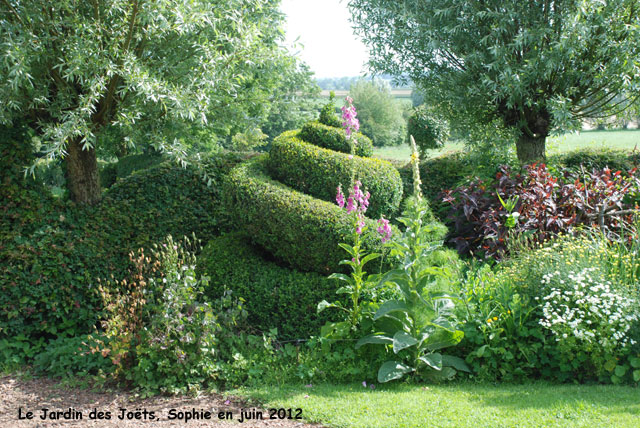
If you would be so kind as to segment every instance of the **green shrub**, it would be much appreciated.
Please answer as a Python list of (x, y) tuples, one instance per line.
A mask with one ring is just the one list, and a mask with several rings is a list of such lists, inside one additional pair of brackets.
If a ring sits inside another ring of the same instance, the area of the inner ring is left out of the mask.
[(333, 127), (342, 128), (342, 122), (336, 113), (336, 107), (334, 102), (335, 94), (332, 90), (330, 93), (329, 102), (322, 107), (318, 121), (322, 124)]
[[(465, 337), (462, 344), (467, 353), (467, 360), (479, 376), (489, 379), (519, 379), (540, 377), (557, 381), (584, 381), (619, 382), (625, 379), (639, 382), (640, 370), (634, 376), (632, 368), (639, 369), (640, 315), (637, 296), (634, 276), (627, 273), (640, 270), (637, 254), (621, 253), (618, 248), (611, 247), (606, 237), (591, 235), (572, 237), (561, 237), (541, 247), (521, 249), (517, 256), (500, 265), (493, 273), (487, 266), (471, 274), (462, 291), (467, 302)], [(620, 263), (628, 266), (621, 271)]]
[[(140, 247), (147, 247), (168, 234), (182, 236), (194, 233), (207, 239), (226, 227), (225, 211), (221, 203), (220, 181), (225, 173), (241, 159), (233, 155), (219, 157), (200, 167), (183, 168), (172, 163), (164, 163), (140, 172), (120, 181), (106, 192), (101, 203), (94, 207), (80, 207), (68, 202), (55, 200), (44, 190), (31, 190), (28, 186), (37, 186), (33, 180), (15, 179), (14, 185), (2, 187), (0, 231), (3, 237), (0, 248), (0, 340), (7, 337), (31, 343), (37, 349), (45, 345), (49, 339), (64, 336), (74, 336), (90, 332), (101, 314), (102, 304), (97, 291), (98, 278), (123, 277), (129, 265), (127, 254)], [(203, 179), (204, 170), (213, 183), (208, 187)]]
[(621, 171), (626, 172), (638, 166), (638, 159), (624, 150), (605, 148), (594, 149), (590, 148), (584, 148), (565, 153), (551, 156), (549, 160), (550, 164), (575, 171), (579, 171), (582, 165), (588, 173), (594, 170), (599, 170), (607, 167), (613, 171)]
[[(276, 258), (302, 271), (314, 271), (325, 274), (337, 271), (343, 255), (338, 245), (351, 235), (351, 223), (345, 212), (334, 203), (323, 201), (296, 191), (285, 185), (269, 178), (266, 168), (266, 157), (260, 156), (240, 165), (231, 171), (227, 178), (224, 189), (227, 205), (237, 227), (247, 233), (253, 241), (271, 253)], [(380, 240), (367, 242), (369, 248), (378, 248)], [(373, 230), (377, 227), (373, 219), (368, 221)]]
[(357, 111), (357, 116), (360, 126), (360, 131), (372, 139), (374, 146), (378, 147), (399, 145), (403, 143), (406, 130), (406, 125), (403, 115), (403, 104), (392, 95), (390, 87), (386, 82), (378, 80), (371, 81), (360, 79), (350, 86), (349, 95), (353, 100), (353, 105)]
[[(341, 128), (337, 128), (325, 125), (319, 122), (307, 122), (301, 129), (298, 135), (300, 139), (317, 146), (336, 151), (349, 154), (351, 153), (351, 143), (346, 137), (345, 131)], [(366, 136), (356, 132), (353, 137), (357, 142), (355, 149), (355, 155), (363, 157), (370, 157), (373, 153), (373, 145), (370, 139)]]
[(424, 105), (414, 108), (412, 113), (409, 117), (407, 123), (407, 141), (409, 140), (409, 136), (413, 136), (420, 154), (422, 158), (426, 158), (427, 150), (432, 149), (441, 148), (449, 137), (449, 128), (446, 121), (429, 112)]
[(287, 131), (273, 141), (267, 165), (272, 177), (295, 189), (326, 201), (335, 201), (337, 186), (342, 185), (344, 189), (350, 185), (353, 171), (356, 179), (361, 180), (364, 189), (370, 192), (370, 205), (367, 212), (370, 217), (375, 218), (381, 215), (392, 216), (397, 211), (402, 195), (402, 182), (398, 171), (388, 162), (379, 159), (355, 157), (349, 160), (349, 155), (318, 147), (304, 142), (295, 136), (295, 131)]
[(111, 187), (117, 180), (117, 162), (103, 162), (105, 163), (99, 161), (99, 168), (100, 184), (103, 189), (107, 189)]
[[(435, 216), (442, 221), (446, 221), (450, 208), (450, 204), (443, 202), (443, 191), (455, 188), (468, 176), (473, 175), (473, 168), (468, 158), (464, 153), (458, 152), (451, 152), (435, 158), (428, 159), (420, 163), (420, 173), (422, 184), (422, 191), (424, 196), (429, 202), (429, 204)], [(411, 193), (413, 188), (413, 179), (411, 165), (407, 164), (399, 169), (400, 174), (403, 181), (404, 194), (407, 195)]]
[(210, 277), (209, 285), (205, 293), (211, 299), (216, 299), (222, 296), (226, 290), (231, 290), (234, 296), (244, 299), (249, 325), (264, 333), (276, 327), (280, 339), (302, 339), (319, 334), (320, 328), (327, 320), (326, 313), (316, 315), (317, 304), (322, 300), (333, 296), (337, 287), (337, 282), (314, 272), (301, 272), (279, 265), (267, 254), (258, 248), (251, 246), (242, 234), (231, 234), (211, 239), (198, 258), (198, 270)]

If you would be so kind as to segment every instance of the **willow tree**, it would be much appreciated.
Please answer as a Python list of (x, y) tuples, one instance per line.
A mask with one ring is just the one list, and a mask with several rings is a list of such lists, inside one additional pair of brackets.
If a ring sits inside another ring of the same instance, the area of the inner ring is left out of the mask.
[(449, 114), (453, 123), (471, 121), (475, 124), (497, 122), (515, 131), (518, 158), (525, 164), (545, 157), (545, 138), (553, 132), (578, 128), (583, 119), (615, 114), (628, 107), (640, 92), (640, 4), (635, 0), (392, 0), (350, 0), (349, 4), (355, 27), (369, 46), (371, 54), (370, 64), (375, 71), (390, 73), (399, 77), (409, 76), (422, 90), (428, 103)]
[(281, 15), (278, 10), (279, 0), (42, 0), (36, 1), (0, 0), (0, 124), (10, 125), (14, 121), (28, 122), (37, 132), (49, 156), (64, 158), (70, 198), (81, 203), (93, 203), (101, 199), (96, 152), (97, 144), (112, 144), (113, 140), (102, 138), (107, 129), (116, 127), (129, 143), (145, 141), (165, 148), (180, 147), (181, 134), (222, 116), (238, 97), (238, 93), (247, 77), (244, 72), (260, 61), (266, 62)]

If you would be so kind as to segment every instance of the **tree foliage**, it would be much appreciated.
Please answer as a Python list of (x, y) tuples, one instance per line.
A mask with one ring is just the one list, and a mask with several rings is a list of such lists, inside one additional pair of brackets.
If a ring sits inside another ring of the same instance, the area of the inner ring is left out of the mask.
[[(91, 164), (95, 147), (101, 145), (149, 143), (179, 157), (184, 156), (184, 143), (192, 136), (231, 134), (234, 124), (250, 123), (255, 117), (264, 118), (271, 112), (263, 107), (277, 93), (292, 97), (291, 85), (282, 84), (282, 76), (293, 78), (310, 75), (281, 47), (283, 15), (278, 10), (279, 0), (195, 0), (187, 2), (175, 0), (95, 0), (80, 2), (73, 0), (46, 0), (35, 2), (3, 0), (0, 5), (0, 123), (9, 124), (18, 118), (26, 118), (38, 132), (50, 157), (66, 157), (71, 180), (95, 188), (95, 169)], [(70, 160), (78, 158), (78, 170), (69, 167)]]
[(386, 146), (402, 144), (404, 136), (405, 124), (401, 105), (392, 95), (388, 84), (382, 81), (374, 81), (360, 80), (351, 86), (349, 94), (353, 99), (353, 103), (357, 110), (361, 128), (361, 132), (372, 139), (374, 146)]
[(640, 16), (636, 0), (591, 1), (561, 0), (506, 1), (502, 0), (471, 1), (465, 0), (404, 1), (384, 0), (351, 0), (349, 4), (356, 28), (370, 47), (372, 55), (370, 65), (377, 71), (390, 73), (402, 78), (404, 72), (424, 91), (427, 104), (436, 106), (454, 118), (451, 122), (472, 120), (473, 126), (499, 119), (503, 125), (516, 130), (518, 135), (518, 155), (523, 162), (544, 156), (544, 140), (549, 133), (580, 127), (583, 118), (611, 114), (626, 107), (639, 94), (640, 80)]

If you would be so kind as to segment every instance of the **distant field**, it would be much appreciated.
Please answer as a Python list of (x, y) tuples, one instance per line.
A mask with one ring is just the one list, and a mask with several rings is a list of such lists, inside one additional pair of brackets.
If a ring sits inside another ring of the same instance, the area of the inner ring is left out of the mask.
[[(547, 140), (547, 149), (548, 153), (562, 153), (572, 151), (581, 148), (611, 148), (622, 149), (632, 151), (636, 147), (640, 151), (640, 130), (612, 130), (608, 131), (585, 131), (577, 133), (566, 134), (558, 137), (552, 137)], [(381, 158), (400, 160), (408, 160), (410, 155), (410, 148), (406, 145), (403, 146), (379, 148), (375, 149), (374, 156)], [(446, 145), (443, 149), (431, 152), (431, 157), (435, 157), (449, 151), (459, 150), (463, 148), (463, 143), (451, 143)]]
[[(392, 89), (391, 92), (394, 97), (399, 98), (410, 98), (412, 90), (410, 89)], [(344, 98), (350, 92), (347, 90), (334, 90), (335, 94), (337, 98)], [(328, 98), (330, 94), (330, 90), (321, 90), (321, 96), (327, 98)]]

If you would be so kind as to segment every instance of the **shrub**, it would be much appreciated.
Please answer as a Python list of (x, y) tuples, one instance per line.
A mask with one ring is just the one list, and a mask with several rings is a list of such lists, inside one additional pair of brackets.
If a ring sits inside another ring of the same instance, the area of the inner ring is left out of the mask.
[(210, 282), (205, 292), (210, 299), (216, 299), (222, 296), (226, 290), (231, 290), (234, 296), (243, 298), (248, 315), (247, 320), (250, 326), (262, 332), (277, 328), (278, 338), (286, 340), (302, 339), (319, 334), (320, 328), (327, 319), (326, 314), (316, 315), (316, 306), (319, 301), (333, 295), (337, 287), (336, 282), (314, 272), (301, 272), (279, 265), (265, 252), (249, 244), (242, 234), (229, 234), (210, 240), (199, 257), (198, 270), (210, 277)]
[[(420, 163), (420, 175), (422, 178), (422, 191), (436, 217), (441, 221), (446, 221), (450, 210), (450, 204), (443, 201), (444, 191), (453, 189), (461, 184), (464, 179), (474, 173), (473, 167), (467, 155), (460, 152), (453, 152), (434, 158), (426, 159)], [(403, 181), (403, 194), (408, 196), (411, 192), (413, 187), (412, 169), (410, 163), (399, 168), (399, 172)]]
[[(0, 231), (5, 238), (0, 244), (0, 339), (11, 338), (30, 343), (37, 349), (41, 349), (49, 339), (65, 336), (71, 337), (90, 332), (101, 314), (102, 304), (97, 288), (97, 278), (124, 277), (129, 265), (127, 254), (136, 248), (149, 246), (168, 233), (178, 236), (194, 233), (204, 237), (214, 236), (226, 227), (225, 212), (221, 204), (219, 183), (226, 171), (239, 161), (235, 156), (215, 158), (206, 166), (184, 168), (168, 162), (133, 175), (119, 182), (107, 191), (101, 203), (94, 207), (79, 207), (69, 202), (53, 200), (45, 191), (29, 190), (18, 180), (15, 186), (2, 187)], [(208, 187), (202, 178), (205, 170), (214, 184)]]
[(374, 81), (360, 80), (350, 86), (349, 94), (353, 99), (353, 104), (356, 108), (360, 125), (360, 131), (371, 139), (376, 147), (399, 145), (403, 143), (406, 126), (403, 116), (402, 105), (391, 93), (389, 85), (381, 81)]
[(141, 250), (131, 256), (133, 266), (130, 279), (103, 284), (100, 288), (107, 315), (102, 324), (107, 342), (100, 344), (95, 351), (110, 359), (114, 366), (114, 374), (118, 380), (130, 381), (147, 393), (184, 393), (213, 383), (218, 378), (219, 362), (230, 357), (229, 346), (240, 333), (246, 313), (239, 303), (226, 295), (208, 303), (203, 297), (203, 291), (208, 285), (207, 277), (198, 277), (195, 272), (197, 242), (188, 240), (175, 241), (169, 236), (160, 246), (156, 246), (148, 252)]
[(289, 131), (274, 139), (267, 164), (272, 177), (293, 188), (326, 201), (334, 201), (337, 187), (341, 185), (345, 187), (350, 185), (354, 172), (356, 179), (360, 180), (371, 195), (368, 213), (371, 218), (378, 217), (382, 214), (390, 217), (397, 211), (402, 195), (402, 182), (398, 172), (392, 165), (387, 162), (377, 159), (354, 157), (350, 160), (348, 155), (317, 147), (306, 143), (297, 138), (294, 131)]
[(338, 116), (336, 112), (336, 107), (334, 102), (335, 94), (332, 90), (330, 93), (329, 102), (322, 107), (318, 121), (322, 124), (333, 127), (341, 128), (342, 122)]
[(587, 148), (583, 148), (566, 153), (551, 156), (549, 160), (550, 164), (557, 165), (575, 172), (580, 172), (582, 167), (588, 172), (608, 168), (613, 171), (628, 171), (638, 166), (638, 159), (628, 153), (628, 151), (609, 148), (601, 148), (597, 149)]
[[(308, 143), (331, 150), (349, 154), (351, 153), (351, 145), (350, 140), (347, 140), (346, 135), (343, 129), (325, 125), (319, 122), (307, 122), (301, 129), (297, 137)], [(370, 157), (373, 153), (373, 145), (370, 139), (366, 136), (356, 132), (353, 137), (357, 142), (355, 149), (355, 155), (363, 157)]]
[[(638, 299), (628, 289), (638, 286), (628, 283), (626, 276), (617, 268), (621, 254), (611, 248), (606, 237), (593, 234), (579, 237), (561, 237), (541, 247), (526, 249), (510, 260), (503, 263), (492, 273), (487, 266), (471, 274), (463, 290), (467, 302), (465, 336), (462, 346), (467, 353), (467, 360), (479, 375), (488, 379), (509, 379), (539, 377), (560, 381), (591, 380), (618, 382), (624, 379), (636, 382), (640, 381), (640, 370), (635, 375), (633, 369), (640, 368), (639, 352), (640, 326), (638, 319)], [(622, 257), (636, 269), (640, 268), (637, 257)]]
[[(614, 173), (607, 169), (577, 176), (569, 174), (559, 178), (551, 175), (544, 164), (528, 166), (524, 174), (515, 174), (505, 166), (490, 183), (478, 181), (448, 192), (445, 200), (453, 204), (452, 217), (455, 221), (455, 228), (452, 233), (453, 241), (460, 252), (481, 252), (488, 256), (500, 258), (506, 250), (509, 230), (513, 229), (514, 233), (528, 233), (540, 242), (560, 232), (566, 232), (578, 224), (597, 225), (604, 230), (616, 231), (630, 222), (636, 206), (640, 183), (636, 170), (631, 170), (627, 176), (618, 171)], [(506, 210), (505, 201), (513, 201), (512, 210)]]
[(98, 164), (99, 168), (100, 184), (103, 189), (107, 189), (111, 187), (117, 180), (117, 171), (116, 162), (99, 162)]
[(126, 156), (119, 158), (116, 164), (117, 179), (124, 179), (137, 171), (144, 170), (163, 162), (167, 160), (165, 156), (157, 152), (152, 152), (148, 153), (144, 153)]
[(446, 121), (429, 112), (424, 105), (414, 108), (407, 122), (407, 142), (410, 136), (413, 136), (419, 151), (421, 157), (426, 159), (428, 150), (442, 147), (449, 137), (449, 128)]
[[(338, 265), (343, 256), (338, 246), (351, 232), (351, 225), (345, 213), (335, 204), (317, 199), (296, 191), (281, 183), (271, 180), (267, 174), (265, 157), (261, 156), (238, 166), (228, 176), (224, 188), (227, 204), (238, 228), (245, 231), (253, 241), (271, 253), (276, 258), (302, 271), (314, 271), (325, 274), (338, 270)], [(367, 242), (368, 248), (378, 248), (379, 242)], [(372, 220), (367, 220), (371, 225), (376, 223)]]

